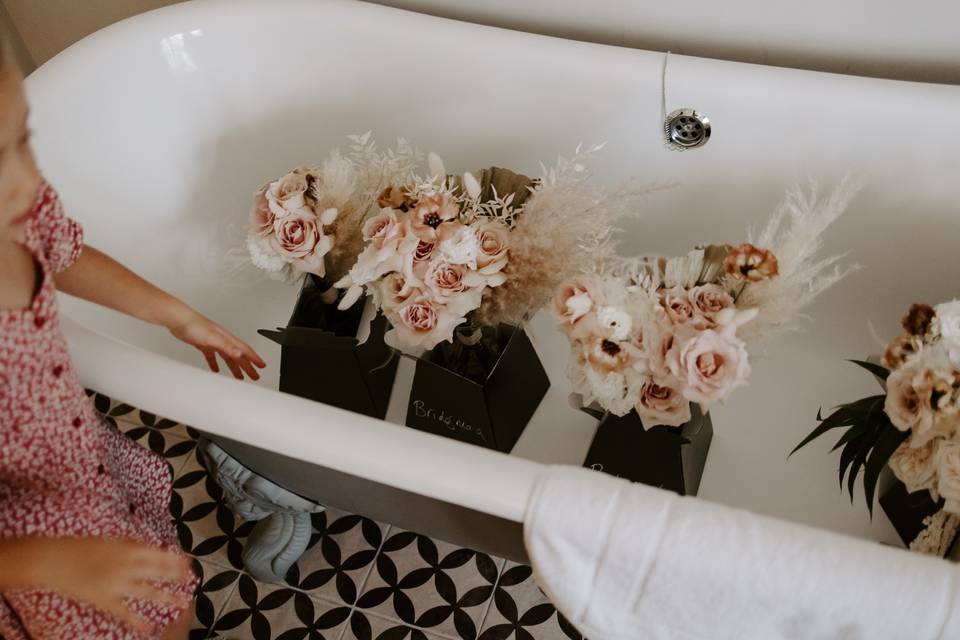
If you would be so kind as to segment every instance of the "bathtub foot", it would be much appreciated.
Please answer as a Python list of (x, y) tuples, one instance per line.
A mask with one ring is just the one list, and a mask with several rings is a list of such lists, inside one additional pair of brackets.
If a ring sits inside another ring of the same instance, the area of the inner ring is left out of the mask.
[(248, 521), (259, 521), (247, 539), (242, 555), (245, 567), (255, 578), (264, 581), (282, 580), (289, 569), (305, 551), (313, 532), (310, 514), (324, 511), (325, 507), (301, 497), (252, 472), (211, 441), (202, 441), (200, 447), (210, 474), (224, 491), (227, 503), (236, 516)]
[(267, 582), (282, 580), (290, 568), (305, 551), (313, 532), (312, 524), (309, 514), (305, 513), (290, 514), (286, 513), (276, 513), (258, 522), (247, 539), (242, 555), (245, 568), (256, 579)]

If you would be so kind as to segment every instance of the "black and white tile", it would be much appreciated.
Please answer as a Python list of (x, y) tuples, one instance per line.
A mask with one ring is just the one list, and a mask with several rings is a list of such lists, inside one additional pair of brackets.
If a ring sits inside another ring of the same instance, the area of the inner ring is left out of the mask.
[(583, 640), (581, 635), (556, 609), (533, 580), (531, 567), (514, 563), (507, 563), (500, 577), (493, 600), (494, 604), (486, 618), (480, 640), (505, 640), (509, 639), (524, 640), (544, 639), (555, 640)]
[(164, 457), (170, 465), (174, 486), (170, 511), (183, 547), (194, 559), (194, 569), (201, 578), (190, 640), (209, 638), (275, 640), (583, 640), (576, 630), (561, 616), (534, 582), (530, 568), (331, 508), (311, 516), (314, 532), (306, 552), (281, 581), (261, 583), (244, 572), (241, 556), (244, 543), (255, 523), (238, 520), (227, 506), (222, 489), (211, 479), (197, 450), (198, 431), (92, 392), (88, 392), (95, 407), (106, 420), (137, 442)]

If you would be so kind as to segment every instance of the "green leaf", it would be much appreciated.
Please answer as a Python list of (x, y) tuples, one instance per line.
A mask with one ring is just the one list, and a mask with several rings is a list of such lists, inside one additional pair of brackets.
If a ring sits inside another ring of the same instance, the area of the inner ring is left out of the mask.
[[(789, 458), (794, 453), (828, 431), (835, 428), (853, 425), (859, 418), (863, 418), (878, 399), (886, 399), (883, 395), (868, 397), (840, 407), (824, 420), (805, 438), (791, 451)], [(818, 411), (818, 420), (821, 415)]]
[(855, 482), (872, 448), (871, 446), (872, 442), (868, 439), (860, 448), (857, 452), (850, 467), (847, 479), (848, 491), (850, 495), (851, 503), (853, 502)]
[(841, 490), (843, 489), (844, 479), (848, 470), (860, 452), (871, 447), (873, 441), (872, 437), (873, 431), (868, 429), (856, 438), (851, 440), (844, 448), (841, 454), (839, 469), (839, 482)]
[(836, 443), (831, 450), (832, 453), (856, 438), (866, 436), (870, 430), (870, 422), (862, 421), (849, 427)]
[(864, 488), (868, 509), (872, 518), (872, 509), (876, 486), (881, 472), (890, 457), (909, 436), (909, 432), (898, 430), (888, 419), (874, 445), (866, 464), (864, 476)]
[(850, 360), (848, 361), (859, 366), (885, 381), (888, 377), (890, 373), (890, 370), (880, 365), (864, 361), (856, 360)]

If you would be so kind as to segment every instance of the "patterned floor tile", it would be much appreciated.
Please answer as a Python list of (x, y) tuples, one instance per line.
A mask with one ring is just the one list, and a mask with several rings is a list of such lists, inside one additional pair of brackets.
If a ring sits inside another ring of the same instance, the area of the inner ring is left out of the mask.
[(225, 605), (234, 592), (241, 573), (235, 570), (225, 569), (212, 564), (194, 559), (193, 564), (194, 571), (200, 578), (200, 584), (196, 594), (195, 617), (189, 636), (189, 640), (203, 640), (211, 634), (214, 624)]
[(508, 562), (498, 582), (494, 596), (494, 604), (484, 621), (479, 640), (504, 640), (513, 637), (517, 640), (582, 640), (582, 636), (563, 616), (559, 614), (533, 580), (531, 567)]
[(478, 627), (486, 611), (488, 602), (492, 595), (502, 561), (487, 555), (440, 542), (412, 532), (391, 530), (357, 605), (383, 617), (397, 619), (408, 625), (419, 627), (443, 636), (476, 640)]
[(242, 570), (243, 566), (241, 555), (244, 541), (256, 523), (245, 522), (235, 517), (226, 502), (223, 491), (209, 476), (195, 449), (174, 480), (171, 510), (182, 546), (187, 553), (217, 565)]
[(238, 586), (213, 627), (215, 636), (259, 640), (338, 640), (341, 636), (351, 612), (350, 608), (342, 603), (335, 603), (308, 596), (304, 593), (285, 586), (260, 583), (245, 574), (240, 576)]
[(350, 618), (350, 623), (342, 640), (403, 640), (409, 636), (410, 640), (440, 640), (443, 636), (437, 636), (419, 629), (406, 625), (399, 621), (384, 618), (368, 612), (356, 610)]
[(360, 590), (371, 570), (387, 527), (367, 518), (342, 512), (334, 509), (328, 509), (324, 512), (311, 515), (315, 532), (311, 539), (307, 550), (285, 577), (285, 585), (305, 591), (312, 597), (322, 597), (331, 600), (340, 600), (350, 605), (356, 602)]

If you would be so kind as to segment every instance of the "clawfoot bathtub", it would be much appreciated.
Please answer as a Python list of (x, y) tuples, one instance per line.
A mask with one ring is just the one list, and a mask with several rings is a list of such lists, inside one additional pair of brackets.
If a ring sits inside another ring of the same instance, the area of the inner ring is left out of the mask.
[(88, 240), (235, 331), (265, 355), (271, 367), (259, 385), (235, 382), (200, 370), (201, 358), (160, 331), (71, 298), (62, 300), (71, 344), (85, 384), (137, 406), (193, 425), (246, 468), (308, 502), (343, 508), (495, 554), (524, 559), (520, 527), (530, 489), (546, 463), (581, 464), (596, 423), (568, 406), (565, 376), (566, 345), (547, 317), (535, 317), (530, 331), (553, 386), (511, 456), (496, 453), (400, 427), (410, 385), (409, 362), (399, 372), (386, 422), (366, 418), (275, 392), (280, 351), (255, 330), (283, 326), (298, 291), (265, 278), (241, 258), (250, 195), (261, 183), (344, 143), (346, 135), (373, 129), (383, 142), (401, 135), (443, 155), (449, 167), (466, 169), (495, 164), (535, 173), (538, 161), (571, 152), (578, 143), (608, 142), (595, 167), (600, 180), (636, 175), (675, 187), (655, 193), (622, 238), (624, 252), (677, 252), (705, 240), (733, 241), (768, 216), (788, 185), (812, 177), (829, 186), (851, 171), (865, 187), (828, 239), (827, 252), (842, 252), (864, 267), (818, 301), (801, 331), (776, 342), (755, 363), (751, 386), (713, 413), (715, 434), (699, 498), (876, 540), (897, 540), (890, 524), (840, 496), (825, 441), (786, 461), (788, 451), (810, 430), (817, 408), (855, 397), (869, 385), (842, 361), (877, 351), (868, 322), (884, 337), (910, 302), (947, 300), (959, 295), (960, 239), (960, 137), (951, 115), (960, 111), (960, 87), (885, 81), (673, 56), (667, 72), (666, 111), (689, 106), (710, 116), (714, 135), (704, 147), (677, 154), (662, 144), (661, 53), (595, 45), (480, 27), (357, 2), (212, 0), (178, 5), (121, 23), (80, 42), (38, 70), (28, 80), (38, 156), (49, 179), (60, 189), (69, 212), (85, 225)]

